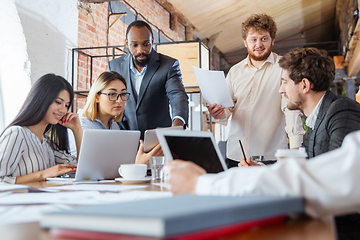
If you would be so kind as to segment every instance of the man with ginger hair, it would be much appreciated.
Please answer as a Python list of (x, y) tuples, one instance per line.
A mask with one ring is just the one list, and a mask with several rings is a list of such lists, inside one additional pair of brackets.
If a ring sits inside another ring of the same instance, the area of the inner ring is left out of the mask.
[(234, 103), (234, 107), (230, 108), (225, 108), (215, 103), (211, 104), (208, 108), (215, 122), (226, 125), (230, 116), (232, 116), (227, 146), (227, 162), (230, 167), (237, 166), (242, 157), (239, 145), (239, 140), (241, 140), (247, 156), (265, 156), (265, 160), (275, 160), (275, 151), (279, 148), (287, 148), (287, 142), (286, 131), (290, 140), (290, 148), (297, 148), (301, 146), (302, 140), (304, 133), (300, 111), (289, 111), (286, 107), (286, 99), (278, 93), (281, 82), (281, 69), (278, 63), (280, 58), (277, 54), (272, 52), (277, 30), (276, 24), (272, 17), (265, 14), (253, 14), (242, 25), (242, 35), (245, 46), (248, 52), (247, 58), (232, 67), (227, 76), (227, 82), (230, 93)]

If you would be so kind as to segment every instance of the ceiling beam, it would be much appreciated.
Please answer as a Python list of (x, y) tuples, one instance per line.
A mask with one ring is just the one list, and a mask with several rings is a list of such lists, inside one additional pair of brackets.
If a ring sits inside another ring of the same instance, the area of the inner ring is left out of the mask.
[(221, 32), (221, 31), (219, 32), (215, 34), (214, 34), (208, 38), (202, 40), (211, 50), (215, 45), (215, 43), (218, 37)]
[(87, 3), (101, 3), (113, 1), (119, 1), (117, 0), (79, 0), (80, 2)]
[(194, 27), (186, 17), (180, 12), (170, 3), (166, 0), (154, 0), (165, 9), (172, 15), (176, 15), (179, 22), (186, 27)]
[[(347, 50), (345, 57), (345, 66), (347, 66), (347, 76), (350, 77), (355, 77), (358, 73), (360, 69), (360, 21), (358, 20), (356, 24), (352, 35), (348, 43)], [(359, 5), (357, 10), (358, 12), (359, 10)], [(360, 2), (359, 0), (357, 1)]]
[(358, 73), (360, 69), (360, 42), (358, 41), (355, 48), (351, 59), (348, 66), (347, 71), (347, 76), (350, 77), (355, 77)]

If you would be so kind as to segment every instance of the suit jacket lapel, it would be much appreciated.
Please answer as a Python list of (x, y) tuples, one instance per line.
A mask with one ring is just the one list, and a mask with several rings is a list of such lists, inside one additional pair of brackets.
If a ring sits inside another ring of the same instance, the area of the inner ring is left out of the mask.
[(314, 128), (310, 137), (309, 144), (309, 150), (310, 148), (312, 152), (313, 151), (315, 143), (315, 137), (317, 133), (319, 127), (322, 122), (323, 121), (327, 111), (332, 102), (336, 99), (336, 97), (331, 91), (327, 91), (324, 97), (318, 113)]
[(130, 97), (128, 101), (127, 100), (127, 104), (129, 101), (134, 103), (136, 106), (136, 99), (135, 95), (136, 93), (134, 88), (133, 90), (133, 85), (131, 79), (130, 61), (132, 60), (130, 53), (129, 55), (128, 53), (126, 61), (124, 61), (124, 63), (122, 67), (122, 72), (124, 75), (123, 77), (125, 78), (127, 85), (127, 92), (131, 93), (130, 94)]
[(150, 56), (149, 65), (148, 63), (147, 69), (142, 81), (139, 92), (136, 109), (138, 109), (139, 106), (141, 102), (145, 92), (153, 76), (158, 68), (160, 64), (159, 61), (159, 57), (157, 53), (153, 48), (150, 54)]
[(130, 118), (126, 121), (133, 122), (134, 126), (138, 126), (137, 119), (137, 118), (132, 116), (132, 110), (130, 109), (135, 109), (136, 103), (136, 99), (134, 93), (134, 91), (131, 79), (130, 66), (130, 62), (132, 59), (130, 54), (127, 54), (126, 58), (123, 63), (121, 67), (121, 71), (123, 75), (121, 75), (125, 78), (127, 85), (127, 92), (131, 93), (130, 94), (130, 96), (125, 105), (125, 111), (124, 113), (126, 118)]

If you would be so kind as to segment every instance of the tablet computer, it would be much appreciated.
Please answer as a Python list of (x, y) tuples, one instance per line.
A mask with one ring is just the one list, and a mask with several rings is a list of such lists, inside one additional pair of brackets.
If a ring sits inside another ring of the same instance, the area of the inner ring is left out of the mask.
[(191, 161), (195, 163), (205, 169), (207, 173), (217, 173), (228, 169), (226, 164), (216, 143), (212, 132), (198, 131), (179, 131), (167, 129), (156, 129), (157, 137), (161, 145), (166, 160), (170, 160), (179, 159), (184, 160)]
[[(144, 144), (144, 152), (146, 152), (146, 153), (152, 150), (159, 142), (155, 131), (157, 129), (150, 129), (145, 131)], [(174, 126), (176, 127), (161, 128), (164, 129), (182, 130), (185, 129), (181, 126)]]

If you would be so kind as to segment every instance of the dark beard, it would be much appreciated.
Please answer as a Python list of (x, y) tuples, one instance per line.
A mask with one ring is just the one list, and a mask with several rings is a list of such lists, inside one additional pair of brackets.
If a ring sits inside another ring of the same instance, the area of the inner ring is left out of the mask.
[(264, 61), (268, 58), (272, 51), (272, 46), (267, 50), (269, 51), (264, 52), (264, 54), (260, 56), (255, 56), (257, 55), (253, 54), (253, 52), (248, 50), (248, 53), (249, 57), (255, 61)]
[(287, 108), (290, 110), (303, 110), (299, 107), (303, 104), (301, 102), (297, 102), (292, 104), (291, 105), (287, 104)]
[[(303, 102), (303, 98), (302, 100), (299, 94), (298, 95), (298, 100), (295, 102), (290, 102), (288, 99), (287, 108), (290, 110), (301, 110), (302, 112)], [(288, 98), (286, 95), (285, 96)]]
[[(145, 67), (149, 62), (149, 54), (139, 54), (135, 56), (133, 55), (132, 55), (135, 65), (139, 66), (140, 67)], [(145, 56), (146, 58), (146, 59), (139, 61), (138, 62), (137, 57), (139, 57), (140, 56)]]

